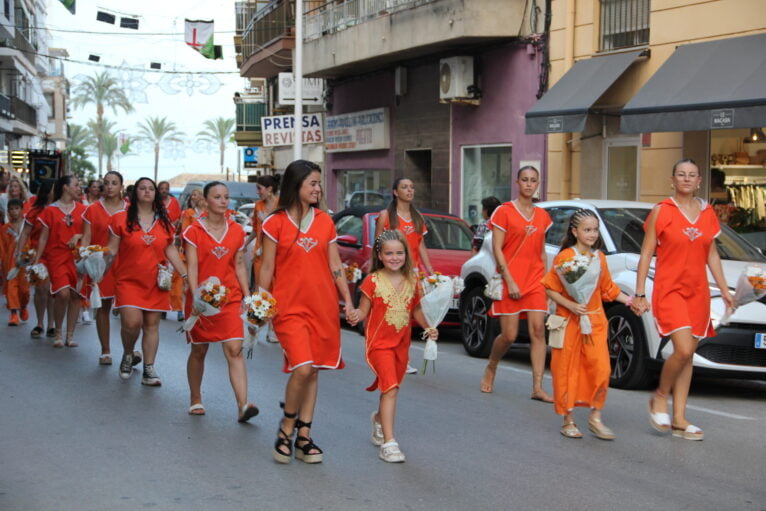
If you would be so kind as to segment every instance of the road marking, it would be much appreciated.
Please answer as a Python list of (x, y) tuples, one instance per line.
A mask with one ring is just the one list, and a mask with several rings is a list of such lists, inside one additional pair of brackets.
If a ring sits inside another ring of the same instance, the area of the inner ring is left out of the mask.
[(694, 410), (711, 414), (739, 420), (759, 420), (753, 417), (746, 416), (724, 412), (712, 409), (687, 404), (687, 408)]
[[(506, 365), (499, 364), (497, 368), (513, 372), (530, 375), (533, 374), (531, 370), (522, 369)], [(415, 345), (411, 345), (411, 347), (420, 351), (424, 351), (423, 347)], [(544, 378), (550, 380), (551, 376), (548, 373), (544, 374)], [(452, 355), (449, 352), (448, 354)]]

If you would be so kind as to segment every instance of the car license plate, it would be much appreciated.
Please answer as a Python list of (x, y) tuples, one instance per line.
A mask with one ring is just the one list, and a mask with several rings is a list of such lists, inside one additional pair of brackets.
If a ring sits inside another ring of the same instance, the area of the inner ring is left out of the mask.
[[(458, 309), (459, 305), (459, 298), (452, 298), (451, 300), (450, 309)], [(766, 348), (766, 346), (763, 347)]]
[(755, 336), (755, 348), (758, 349), (766, 349), (766, 333), (756, 333)]

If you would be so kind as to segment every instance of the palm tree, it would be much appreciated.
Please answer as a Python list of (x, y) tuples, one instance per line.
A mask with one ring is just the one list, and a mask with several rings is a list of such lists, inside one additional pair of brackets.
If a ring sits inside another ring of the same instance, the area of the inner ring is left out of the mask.
[(207, 120), (203, 123), (204, 129), (197, 133), (198, 140), (212, 143), (218, 145), (220, 153), (220, 168), (222, 174), (224, 171), (224, 159), (226, 144), (231, 141), (233, 136), (235, 123), (234, 119), (228, 119), (221, 117)]
[(97, 142), (89, 129), (83, 126), (75, 124), (68, 124), (68, 131), (69, 139), (67, 144), (66, 151), (69, 161), (71, 172), (81, 178), (91, 179), (95, 171), (95, 166), (89, 161), (86, 154), (92, 151)]
[(103, 138), (103, 152), (106, 159), (106, 170), (108, 172), (113, 170), (112, 161), (119, 155), (119, 144), (118, 135), (114, 133), (106, 133)]
[(161, 118), (157, 117), (148, 117), (144, 122), (138, 124), (139, 135), (135, 139), (153, 143), (155, 156), (154, 161), (154, 179), (157, 183), (158, 173), (158, 164), (160, 151), (160, 147), (163, 142), (182, 142), (184, 134), (176, 126), (172, 121), (168, 121), (166, 117)]
[(125, 92), (119, 85), (118, 81), (106, 71), (85, 79), (78, 84), (74, 91), (72, 103), (76, 108), (92, 103), (96, 105), (97, 121), (97, 129), (95, 133), (97, 140), (98, 168), (98, 177), (102, 178), (103, 142), (103, 117), (105, 107), (109, 107), (116, 115), (119, 108), (127, 114), (133, 110), (132, 106)]
[(102, 156), (105, 155), (104, 148), (104, 141), (107, 136), (113, 133), (114, 129), (116, 126), (116, 122), (110, 120), (104, 117), (99, 124), (97, 119), (88, 121), (87, 128), (91, 135), (90, 137), (93, 141), (89, 150), (97, 154), (97, 147), (94, 148), (93, 145), (97, 145), (97, 142), (100, 138), (102, 142)]
[(68, 131), (69, 139), (67, 144), (67, 148), (80, 148), (89, 153), (97, 143), (91, 130), (84, 126), (72, 123), (68, 124)]

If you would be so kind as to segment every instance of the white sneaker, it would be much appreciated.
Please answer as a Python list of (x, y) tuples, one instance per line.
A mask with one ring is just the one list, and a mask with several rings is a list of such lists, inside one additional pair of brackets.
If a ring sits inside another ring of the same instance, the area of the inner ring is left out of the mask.
[(161, 381), (153, 365), (146, 365), (145, 363), (142, 380), (142, 385), (151, 386), (161, 386)]
[(371, 415), (372, 430), (371, 437), (372, 444), (376, 446), (381, 446), (384, 442), (384, 437), (382, 427), (380, 423), (375, 420), (376, 411), (373, 411)]
[(92, 317), (89, 309), (83, 309), (81, 312), (81, 318), (82, 322), (84, 325), (88, 325), (93, 323)]
[(418, 371), (418, 369), (412, 366), (408, 363), (407, 366), (406, 370), (406, 374), (416, 374)]
[(405, 455), (400, 451), (398, 443), (394, 440), (390, 440), (392, 441), (387, 442), (380, 446), (379, 454), (379, 458), (386, 462), (393, 463), (403, 463), (405, 460)]

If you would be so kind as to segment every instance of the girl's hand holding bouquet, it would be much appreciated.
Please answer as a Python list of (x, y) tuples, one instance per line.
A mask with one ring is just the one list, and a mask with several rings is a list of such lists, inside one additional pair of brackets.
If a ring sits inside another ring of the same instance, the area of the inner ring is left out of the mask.
[(184, 323), (179, 331), (187, 331), (191, 330), (200, 316), (212, 316), (218, 314), (223, 306), (228, 302), (229, 293), (229, 289), (222, 285), (217, 277), (211, 277), (201, 285), (194, 291), (193, 296), (192, 315)]
[(264, 341), (269, 332), (268, 324), (277, 312), (277, 302), (269, 292), (261, 289), (259, 291), (243, 299), (244, 312), (242, 316), (247, 330), (247, 334), (242, 349), (247, 351), (247, 358), (252, 358), (253, 346), (260, 340)]
[(727, 325), (731, 316), (736, 308), (758, 300), (766, 295), (766, 270), (759, 266), (754, 265), (748, 267), (743, 271), (738, 280), (733, 299), (727, 293), (723, 293), (722, 297), (726, 303), (727, 307), (726, 311), (720, 321), (720, 325)]
[(109, 248), (99, 245), (91, 245), (84, 247), (77, 247), (74, 251), (76, 263), (82, 274), (87, 274), (95, 284), (101, 281), (106, 270), (106, 263), (105, 256), (109, 254)]

